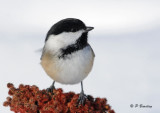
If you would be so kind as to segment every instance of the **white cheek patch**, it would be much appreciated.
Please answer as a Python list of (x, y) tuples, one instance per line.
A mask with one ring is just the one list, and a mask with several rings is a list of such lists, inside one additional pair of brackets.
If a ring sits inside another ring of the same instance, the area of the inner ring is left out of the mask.
[(50, 35), (47, 41), (46, 40), (45, 49), (48, 50), (55, 50), (56, 51), (60, 49), (60, 48), (64, 48), (68, 46), (69, 45), (74, 44), (79, 37), (81, 36), (84, 31), (85, 30), (80, 30), (76, 32), (64, 32), (58, 35)]

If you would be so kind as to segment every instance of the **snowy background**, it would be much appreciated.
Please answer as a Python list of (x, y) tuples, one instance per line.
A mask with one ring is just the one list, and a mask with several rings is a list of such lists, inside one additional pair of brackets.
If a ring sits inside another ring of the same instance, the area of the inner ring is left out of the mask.
[[(90, 94), (96, 97), (107, 97), (108, 102), (117, 113), (159, 113), (160, 111), (159, 104), (160, 106), (160, 91), (158, 87), (160, 86), (160, 0), (104, 0), (99, 1), (93, 0), (82, 0), (78, 1), (72, 0), (58, 0), (44, 0), (46, 1), (38, 0), (0, 0), (0, 92), (0, 113), (11, 113), (8, 107), (3, 107), (3, 102), (8, 95), (8, 90), (6, 84), (9, 82), (15, 83), (16, 88), (20, 83), (39, 86), (41, 90), (48, 87), (51, 85), (52, 81), (46, 74), (41, 67), (39, 63), (41, 54), (36, 51), (44, 46), (44, 40), (47, 32), (53, 24), (62, 19), (70, 17), (78, 18), (85, 22), (86, 25), (95, 27), (95, 29), (89, 33), (89, 42), (94, 50), (96, 55), (93, 69), (89, 76), (84, 81), (84, 89), (86, 94)], [(80, 92), (80, 84), (74, 85), (67, 85), (67, 86), (56, 83), (56, 88), (63, 88), (65, 92), (70, 91)], [(151, 108), (131, 108), (129, 104), (140, 104), (153, 106)]]

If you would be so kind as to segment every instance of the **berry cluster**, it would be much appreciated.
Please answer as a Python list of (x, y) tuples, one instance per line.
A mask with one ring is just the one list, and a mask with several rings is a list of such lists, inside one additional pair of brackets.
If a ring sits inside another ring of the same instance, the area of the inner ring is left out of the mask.
[(12, 97), (7, 97), (7, 99), (4, 103), (3, 105), (6, 106), (10, 106), (10, 110), (15, 112), (16, 113), (76, 113), (115, 113), (107, 103), (106, 105), (107, 100), (104, 98), (95, 98), (95, 99), (91, 96), (89, 95), (86, 101), (85, 105), (79, 105), (77, 102), (79, 95), (72, 92), (67, 93), (63, 93), (62, 89), (57, 89), (52, 92), (54, 93), (49, 93), (45, 90), (39, 90), (39, 88), (37, 86), (33, 85), (34, 86), (24, 85), (19, 85), (19, 88), (15, 88), (13, 84), (9, 83), (7, 85), (8, 89), (9, 87), (9, 91), (8, 94)]

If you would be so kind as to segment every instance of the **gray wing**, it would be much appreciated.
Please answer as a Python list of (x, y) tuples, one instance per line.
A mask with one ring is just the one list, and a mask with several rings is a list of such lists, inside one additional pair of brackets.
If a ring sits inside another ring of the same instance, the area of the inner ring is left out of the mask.
[(95, 54), (91, 46), (89, 45), (91, 48), (93, 56), (95, 57)]
[(41, 61), (44, 54), (45, 50), (43, 46), (42, 53), (42, 55), (41, 55), (40, 59)]

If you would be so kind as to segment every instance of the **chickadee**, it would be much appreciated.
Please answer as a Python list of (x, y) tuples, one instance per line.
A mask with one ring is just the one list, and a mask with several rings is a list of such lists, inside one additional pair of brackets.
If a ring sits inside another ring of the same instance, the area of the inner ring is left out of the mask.
[(68, 18), (60, 21), (53, 25), (48, 32), (45, 40), (45, 44), (43, 50), (41, 58), (41, 64), (46, 73), (54, 80), (48, 91), (52, 91), (56, 88), (54, 86), (55, 82), (58, 82), (64, 84), (76, 84), (81, 82), (81, 92), (78, 100), (80, 104), (84, 104), (86, 99), (86, 95), (84, 94), (82, 81), (87, 77), (92, 68), (94, 60), (95, 55), (91, 47), (88, 43), (88, 32), (92, 30), (94, 28), (92, 27), (87, 27), (81, 20), (73, 18)]

